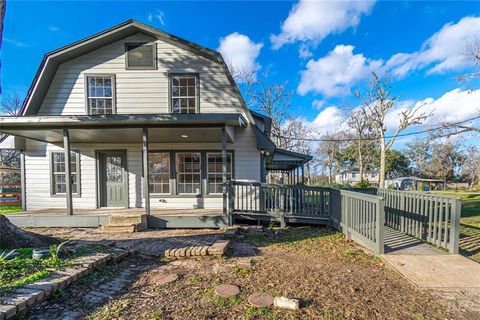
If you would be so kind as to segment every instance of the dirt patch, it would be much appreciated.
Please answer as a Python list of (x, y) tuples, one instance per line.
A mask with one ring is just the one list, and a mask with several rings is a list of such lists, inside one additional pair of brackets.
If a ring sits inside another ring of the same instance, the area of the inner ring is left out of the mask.
[[(79, 308), (86, 319), (435, 319), (478, 319), (480, 315), (447, 308), (427, 292), (418, 290), (385, 265), (381, 260), (365, 253), (353, 243), (344, 239), (341, 234), (312, 228), (284, 230), (257, 230), (247, 233), (244, 240), (235, 240), (233, 252), (250, 252), (256, 255), (231, 258), (202, 258), (174, 261), (167, 264), (158, 260), (152, 260), (149, 269), (142, 272), (136, 272), (129, 285), (107, 302), (87, 310), (81, 308), (81, 295), (64, 301), (73, 308)], [(276, 296), (280, 295), (300, 299), (302, 307), (298, 312), (274, 308), (255, 308), (248, 303), (248, 296), (259, 291)], [(213, 292), (219, 284), (231, 284), (240, 287), (240, 294), (229, 298), (221, 298)], [(161, 276), (176, 273), (179, 279), (163, 285), (157, 285)], [(259, 250), (243, 250), (250, 244), (254, 244)], [(148, 264), (139, 261), (135, 266)], [(67, 308), (64, 312), (75, 310)], [(43, 310), (49, 306), (46, 302)], [(124, 268), (132, 267), (127, 264)]]

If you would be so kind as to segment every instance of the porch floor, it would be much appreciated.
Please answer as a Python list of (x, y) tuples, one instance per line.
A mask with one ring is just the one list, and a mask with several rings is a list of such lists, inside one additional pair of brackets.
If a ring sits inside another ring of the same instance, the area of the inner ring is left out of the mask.
[[(151, 209), (149, 214), (157, 216), (214, 216), (223, 215), (223, 209)], [(99, 209), (74, 209), (74, 216), (86, 216), (90, 215), (101, 216), (108, 216), (113, 214), (118, 215), (128, 215), (145, 214), (145, 208), (101, 208)], [(10, 216), (34, 216), (38, 215), (45, 216), (67, 216), (67, 211), (63, 208), (50, 208), (46, 209), (27, 211), (23, 211), (13, 214), (8, 215)]]

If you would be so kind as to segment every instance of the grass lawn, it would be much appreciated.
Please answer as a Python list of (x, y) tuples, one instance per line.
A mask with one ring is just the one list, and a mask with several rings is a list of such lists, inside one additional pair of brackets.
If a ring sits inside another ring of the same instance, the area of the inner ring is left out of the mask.
[[(461, 239), (463, 238), (475, 236), (480, 234), (480, 193), (476, 192), (474, 193), (470, 193), (463, 191), (436, 191), (431, 193), (445, 194), (444, 195), (459, 197), (462, 202), (462, 207), (461, 222), (460, 235)], [(468, 251), (463, 249), (462, 254), (469, 257), (478, 262), (480, 262), (480, 242), (474, 250)]]
[(21, 211), (22, 211), (22, 209), (20, 205), (13, 205), (3, 206), (4, 205), (0, 206), (0, 214), (4, 214), (15, 213)]

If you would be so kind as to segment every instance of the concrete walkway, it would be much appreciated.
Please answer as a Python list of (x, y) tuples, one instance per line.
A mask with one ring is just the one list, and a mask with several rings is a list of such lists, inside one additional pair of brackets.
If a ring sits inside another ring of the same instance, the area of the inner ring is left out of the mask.
[(476, 312), (480, 312), (480, 264), (457, 254), (451, 254), (418, 240), (402, 234), (392, 229), (386, 228), (385, 235), (385, 254), (381, 257), (397, 271), (419, 288), (428, 290), (452, 304), (459, 306), (464, 309), (470, 310)]

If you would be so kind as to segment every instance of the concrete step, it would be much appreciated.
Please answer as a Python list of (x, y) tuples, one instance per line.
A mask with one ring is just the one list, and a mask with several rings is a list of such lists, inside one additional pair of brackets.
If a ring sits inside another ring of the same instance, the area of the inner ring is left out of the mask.
[(122, 224), (116, 224), (112, 225), (108, 224), (101, 227), (102, 232), (113, 233), (132, 233), (140, 231), (146, 229), (140, 224), (132, 224), (124, 223)]
[(132, 224), (139, 224), (146, 228), (147, 226), (147, 216), (144, 214), (127, 215), (121, 214), (113, 214), (108, 217), (108, 225)]

